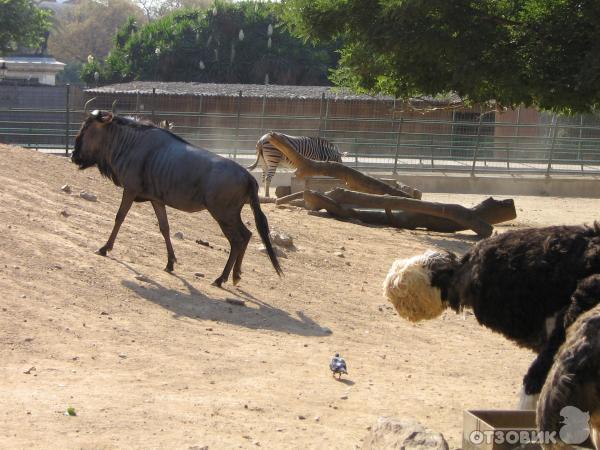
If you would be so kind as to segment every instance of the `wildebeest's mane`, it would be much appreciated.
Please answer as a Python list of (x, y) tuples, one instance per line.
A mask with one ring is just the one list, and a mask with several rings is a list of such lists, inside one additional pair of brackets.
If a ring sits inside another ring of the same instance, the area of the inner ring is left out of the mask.
[(112, 121), (114, 123), (120, 125), (125, 126), (136, 129), (150, 129), (155, 128), (169, 134), (176, 139), (184, 143), (191, 145), (188, 141), (173, 133), (171, 131), (157, 126), (153, 123), (149, 121), (145, 120), (139, 120), (132, 118), (122, 116), (118, 116), (114, 115)]

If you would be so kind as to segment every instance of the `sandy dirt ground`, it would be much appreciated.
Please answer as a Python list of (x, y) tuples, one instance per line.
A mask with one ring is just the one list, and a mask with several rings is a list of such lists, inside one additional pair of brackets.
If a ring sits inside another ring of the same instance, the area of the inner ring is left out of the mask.
[[(48, 156), (15, 147), (0, 146), (0, 420), (0, 448), (141, 448), (186, 449), (192, 448), (355, 449), (379, 416), (412, 417), (445, 435), (452, 449), (461, 446), (462, 410), (472, 408), (513, 408), (523, 374), (534, 355), (477, 325), (472, 315), (463, 318), (448, 311), (438, 320), (415, 325), (400, 319), (381, 295), (381, 283), (392, 261), (436, 247), (463, 252), (476, 241), (472, 232), (451, 235), (361, 226), (307, 214), (301, 210), (263, 206), (272, 228), (292, 235), (298, 250), (287, 252), (282, 264), (286, 276), (279, 280), (264, 254), (258, 252), (259, 239), (255, 232), (246, 255), (244, 276), (239, 287), (214, 288), (209, 283), (219, 275), (226, 260), (228, 244), (207, 212), (188, 214), (170, 210), (171, 233), (182, 232), (185, 239), (173, 241), (179, 262), (173, 276), (163, 271), (167, 255), (150, 204), (134, 205), (108, 258), (93, 254), (107, 239), (120, 199), (120, 191), (94, 169), (80, 172), (65, 158)], [(519, 218), (498, 228), (499, 233), (513, 227), (589, 222), (599, 218), (600, 200), (515, 197)], [(340, 382), (332, 378), (327, 363), (336, 351), (348, 360), (349, 376)], [(483, 196), (435, 194), (424, 199), (457, 202), (469, 206), (483, 200)], [(97, 202), (86, 201), (77, 195), (83, 189), (98, 196)], [(244, 208), (244, 220), (255, 230), (250, 208)], [(227, 299), (245, 299), (246, 307), (228, 304)], [(68, 182), (74, 190), (70, 196), (59, 189)], [(196, 239), (208, 240), (214, 248), (197, 245)], [(65, 415), (66, 408), (75, 408), (76, 418)]]

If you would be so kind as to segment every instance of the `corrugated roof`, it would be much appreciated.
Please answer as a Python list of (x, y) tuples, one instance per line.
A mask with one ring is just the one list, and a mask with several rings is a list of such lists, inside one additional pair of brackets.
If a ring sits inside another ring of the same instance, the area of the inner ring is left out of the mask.
[[(320, 99), (324, 93), (327, 98), (337, 100), (386, 101), (393, 101), (393, 97), (380, 95), (374, 96), (362, 94), (356, 94), (350, 91), (335, 87), (321, 86), (258, 85), (254, 84), (227, 84), (184, 82), (161, 82), (136, 81), (132, 82), (109, 85), (101, 87), (87, 89), (86, 92), (90, 94), (151, 94), (154, 88), (157, 95), (208, 96), (231, 97), (238, 96), (241, 90), (243, 97), (252, 97), (261, 98), (265, 96), (269, 98), (314, 99)], [(445, 104), (459, 102), (458, 96), (451, 96), (445, 99), (421, 98), (417, 102), (424, 101), (434, 103), (441, 103)]]

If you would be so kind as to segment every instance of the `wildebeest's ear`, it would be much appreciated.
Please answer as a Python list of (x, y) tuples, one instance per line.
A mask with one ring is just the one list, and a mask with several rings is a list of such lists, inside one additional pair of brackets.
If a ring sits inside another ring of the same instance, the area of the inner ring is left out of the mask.
[(90, 113), (90, 117), (96, 119), (100, 118), (102, 114), (100, 110), (95, 110)]

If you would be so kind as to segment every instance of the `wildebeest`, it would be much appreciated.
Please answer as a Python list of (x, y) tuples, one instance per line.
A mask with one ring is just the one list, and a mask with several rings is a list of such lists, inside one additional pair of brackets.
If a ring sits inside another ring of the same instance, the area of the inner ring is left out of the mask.
[(600, 223), (596, 222), (593, 226), (557, 226), (510, 231), (480, 241), (461, 258), (450, 252), (431, 252), (394, 262), (383, 284), (384, 293), (401, 316), (413, 321), (436, 318), (448, 307), (458, 312), (463, 308), (472, 308), (478, 322), (503, 335), (519, 345), (530, 349), (538, 353), (523, 380), (524, 395), (521, 403), (522, 409), (531, 409), (544, 384), (555, 355), (565, 338), (565, 330), (581, 313), (600, 303), (600, 284), (594, 284), (595, 289), (578, 289), (587, 284), (591, 276), (600, 273)]
[(171, 272), (176, 259), (171, 242), (165, 205), (187, 212), (194, 212), (207, 209), (219, 225), (231, 246), (230, 254), (222, 273), (212, 284), (220, 287), (222, 283), (227, 281), (232, 268), (234, 285), (240, 280), (242, 262), (251, 234), (244, 224), (240, 215), (243, 205), (249, 200), (259, 234), (265, 246), (270, 260), (277, 273), (281, 275), (282, 271), (270, 241), (267, 218), (261, 210), (258, 195), (258, 184), (246, 169), (234, 162), (206, 150), (195, 147), (183, 139), (149, 122), (142, 122), (96, 110), (84, 121), (76, 138), (72, 161), (82, 169), (97, 166), (101, 174), (123, 188), (122, 201), (116, 216), (114, 227), (107, 243), (96, 252), (104, 256), (111, 250), (120, 227), (134, 201), (139, 202), (150, 201), (157, 217), (160, 230), (166, 243), (168, 260), (165, 270)]

